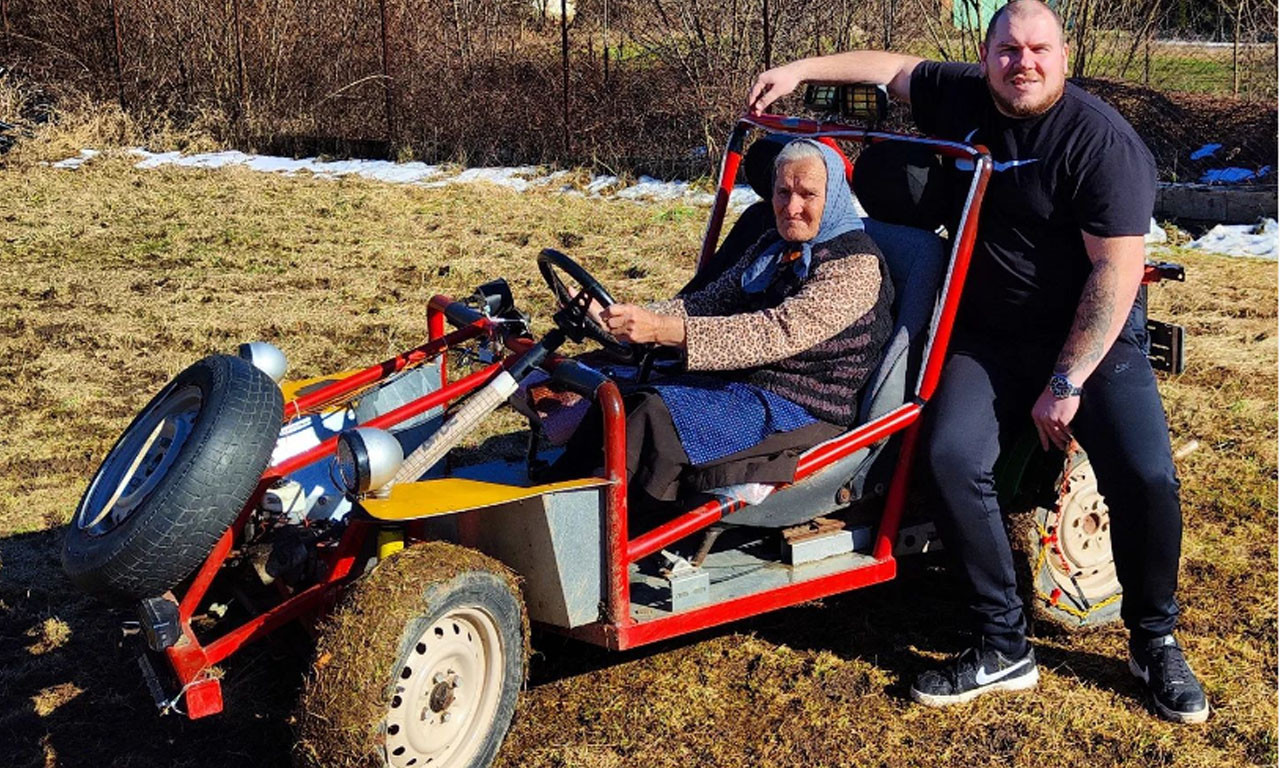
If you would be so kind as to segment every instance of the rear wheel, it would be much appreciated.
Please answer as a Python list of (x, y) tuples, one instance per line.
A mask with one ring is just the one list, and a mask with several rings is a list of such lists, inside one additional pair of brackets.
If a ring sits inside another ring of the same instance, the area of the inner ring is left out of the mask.
[(158, 595), (178, 584), (197, 567), (251, 497), (267, 465), (280, 430), (283, 408), (281, 391), (268, 376), (238, 357), (219, 355), (204, 358), (180, 373), (147, 404), (118, 440), (98, 470), (76, 509), (64, 540), (63, 563), (66, 573), (79, 587), (110, 599), (125, 601)]
[(1109, 511), (1105, 499), (1098, 490), (1096, 478), (1088, 455), (1073, 443), (1051, 488), (1036, 497), (1045, 501), (1014, 517), (1012, 539), (1025, 568), (1024, 594), (1028, 601), (1032, 618), (1042, 625), (1071, 630), (1111, 623), (1120, 618), (1121, 591), (1112, 554)]
[(462, 547), (436, 542), (414, 546), (384, 561), (366, 578), (354, 585), (323, 626), (313, 671), (298, 710), (298, 763), (310, 766), (388, 765), (397, 768), (478, 768), (491, 763), (511, 722), (525, 670), (527, 626), (513, 576), (499, 562)]

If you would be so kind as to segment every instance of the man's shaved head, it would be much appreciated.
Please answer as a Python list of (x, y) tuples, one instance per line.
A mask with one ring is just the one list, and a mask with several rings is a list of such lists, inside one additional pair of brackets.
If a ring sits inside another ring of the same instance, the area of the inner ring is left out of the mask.
[[(1059, 14), (1051, 7), (1041, 0), (1011, 0), (996, 11), (990, 19), (984, 38), (984, 44), (989, 48), (994, 33), (1001, 20), (1007, 17), (1020, 17), (1031, 14), (1046, 13), (1053, 17), (1060, 35), (1063, 35), (1063, 22)], [(1065, 43), (1065, 37), (1060, 41)]]
[(1064, 92), (1067, 61), (1067, 50), (1060, 19), (1042, 0), (1013, 0), (1001, 8), (992, 18), (985, 42), (979, 46), (980, 67), (995, 105), (1002, 114), (1015, 118), (1026, 118), (1041, 114), (1056, 104)]

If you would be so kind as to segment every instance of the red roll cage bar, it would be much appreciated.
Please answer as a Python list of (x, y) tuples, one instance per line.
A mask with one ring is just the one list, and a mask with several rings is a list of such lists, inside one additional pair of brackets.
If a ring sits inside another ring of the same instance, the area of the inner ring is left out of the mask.
[[(894, 578), (897, 569), (892, 549), (902, 515), (918, 433), (920, 410), (936, 388), (977, 233), (978, 213), (992, 164), (985, 149), (955, 142), (865, 130), (837, 123), (768, 115), (741, 118), (730, 135), (714, 203), (699, 258), (699, 268), (710, 258), (718, 242), (748, 132), (754, 129), (795, 136), (821, 136), (866, 143), (894, 140), (918, 143), (945, 157), (972, 160), (974, 169), (951, 253), (941, 300), (935, 312), (915, 398), (884, 415), (802, 455), (794, 479), (800, 481), (860, 449), (902, 431), (903, 439), (869, 564), (675, 614), (638, 622), (630, 613), (630, 564), (713, 524), (742, 505), (738, 502), (714, 500), (635, 538), (628, 537), (625, 456), (625, 416), (618, 387), (607, 381), (596, 392), (605, 420), (605, 472), (610, 484), (604, 489), (606, 598), (601, 620), (572, 630), (550, 628), (611, 649), (625, 649)], [(255, 493), (180, 596), (171, 596), (179, 605), (180, 639), (164, 651), (181, 687), (172, 704), (185, 695), (187, 716), (194, 719), (222, 711), (221, 686), (212, 668), (245, 645), (296, 618), (318, 616), (350, 577), (371, 528), (384, 525), (353, 515), (341, 538), (325, 549), (322, 580), (294, 594), (281, 585), (281, 602), (219, 637), (198, 639), (190, 624), (221, 567), (233, 553), (253, 509), (271, 484), (283, 476), (334, 454), (336, 438), (329, 441), (267, 469)], [(450, 346), (484, 335), (500, 337), (501, 327), (484, 316), (446, 334), (446, 316), (460, 306), (449, 297), (437, 295), (428, 303), (428, 342), (393, 358), (337, 380), (286, 403), (285, 420), (347, 402), (364, 389), (404, 369), (434, 359), (439, 360), (442, 388), (370, 421), (367, 426), (388, 427), (452, 401), (487, 384), (514, 355), (449, 383), (444, 353)], [(503, 338), (514, 353), (528, 348), (528, 339)], [(463, 512), (458, 529), (464, 546), (472, 537)], [(412, 522), (405, 524), (408, 537), (421, 538), (421, 528)]]

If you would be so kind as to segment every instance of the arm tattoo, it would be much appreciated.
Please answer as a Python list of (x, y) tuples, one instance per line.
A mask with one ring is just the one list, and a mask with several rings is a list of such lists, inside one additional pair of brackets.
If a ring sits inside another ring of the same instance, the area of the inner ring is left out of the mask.
[(1108, 331), (1113, 321), (1117, 283), (1120, 274), (1111, 260), (1102, 260), (1095, 264), (1084, 286), (1070, 333), (1053, 369), (1057, 372), (1065, 372), (1079, 366), (1089, 366), (1100, 360), (1106, 352)]

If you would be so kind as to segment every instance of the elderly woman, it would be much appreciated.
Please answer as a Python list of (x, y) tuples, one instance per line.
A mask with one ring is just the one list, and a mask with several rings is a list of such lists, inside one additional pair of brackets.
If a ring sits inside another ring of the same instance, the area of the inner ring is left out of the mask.
[[(676, 299), (644, 305), (615, 304), (600, 312), (600, 320), (619, 341), (660, 344), (683, 350), (687, 372), (622, 387), (627, 414), (628, 471), (633, 501), (669, 501), (684, 493), (746, 482), (788, 482), (802, 451), (849, 428), (855, 421), (860, 391), (872, 371), (891, 330), (892, 287), (884, 260), (854, 211), (841, 157), (829, 148), (805, 138), (789, 143), (775, 160), (772, 204), (777, 228), (766, 232), (732, 268), (706, 287)], [(598, 413), (589, 416), (571, 439), (557, 469), (589, 470), (600, 465), (601, 427)]]

